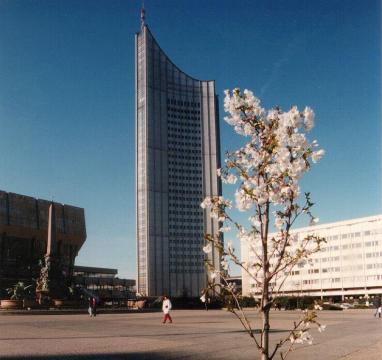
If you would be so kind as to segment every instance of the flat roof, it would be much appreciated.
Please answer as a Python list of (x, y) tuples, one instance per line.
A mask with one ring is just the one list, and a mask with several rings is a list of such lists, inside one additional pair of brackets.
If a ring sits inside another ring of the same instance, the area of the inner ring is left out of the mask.
[(118, 270), (117, 269), (107, 268), (97, 267), (81, 266), (75, 265), (74, 267), (74, 271), (77, 272), (95, 273), (106, 274), (112, 274), (116, 275), (118, 272)]
[(337, 227), (353, 225), (361, 223), (374, 222), (382, 221), (382, 214), (377, 215), (352, 219), (333, 222), (314, 225), (297, 228), (297, 227), (290, 230), (291, 233), (300, 232), (311, 232), (316, 230), (320, 230), (329, 229)]

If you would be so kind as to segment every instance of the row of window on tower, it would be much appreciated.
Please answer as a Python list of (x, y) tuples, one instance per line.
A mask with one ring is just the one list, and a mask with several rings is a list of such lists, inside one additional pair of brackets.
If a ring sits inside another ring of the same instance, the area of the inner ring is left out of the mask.
[(170, 195), (169, 200), (182, 201), (187, 201), (194, 200), (196, 204), (197, 202), (199, 205), (202, 201), (200, 198), (196, 199), (195, 198), (194, 194), (202, 195), (202, 191), (198, 190), (189, 190), (189, 191), (181, 196), (171, 196)]
[(184, 131), (185, 129), (190, 128), (200, 128), (200, 122), (192, 122), (188, 121), (184, 122), (181, 122), (181, 120), (200, 120), (200, 118), (198, 117), (186, 117), (174, 115), (171, 115), (170, 113), (169, 117), (171, 118), (175, 118), (178, 120), (174, 121), (172, 120), (168, 120), (168, 129), (172, 128), (170, 127), (175, 127), (172, 129), (176, 129), (177, 124), (178, 125), (180, 129)]
[(200, 140), (200, 137), (198, 136), (194, 136), (186, 135), (176, 134), (168, 133), (168, 138), (170, 139), (174, 139), (191, 140), (196, 140), (194, 141)]
[(168, 126), (168, 132), (170, 133), (175, 132), (183, 134), (186, 133), (199, 134), (202, 132), (199, 130), (192, 129), (195, 127), (199, 128), (198, 124), (192, 123), (191, 122), (190, 126), (182, 126), (184, 125), (178, 127), (174, 126)]
[(200, 107), (200, 102), (185, 101), (181, 100), (171, 99), (167, 99), (167, 104), (182, 106), (193, 107)]
[(169, 154), (168, 157), (171, 158), (175, 159), (192, 160), (197, 160), (201, 161), (201, 156), (190, 156), (178, 154)]
[[(192, 232), (174, 231), (170, 231), (169, 234), (170, 237), (182, 238), (187, 237), (187, 239), (192, 239), (188, 241), (192, 241), (193, 238), (195, 243), (197, 243), (202, 240), (199, 239), (203, 238), (203, 233), (201, 232), (196, 232), (190, 231)], [(170, 242), (172, 241), (176, 241), (174, 240), (170, 240)], [(179, 239), (182, 241), (183, 241), (183, 239)]]

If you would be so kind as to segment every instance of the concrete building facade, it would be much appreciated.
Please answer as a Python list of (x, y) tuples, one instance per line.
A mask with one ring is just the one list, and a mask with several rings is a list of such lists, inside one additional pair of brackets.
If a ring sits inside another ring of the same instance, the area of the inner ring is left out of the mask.
[[(39, 261), (43, 259), (47, 249), (48, 225), (48, 210), (51, 202), (49, 201), (18, 194), (0, 191), (0, 289), (12, 286), (19, 281), (30, 283), (32, 279), (38, 277), (40, 269)], [(73, 270), (75, 257), (86, 239), (86, 233), (84, 209), (64, 204), (54, 203), (55, 210), (56, 238), (55, 250), (69, 277)]]
[[(382, 215), (368, 217), (313, 226), (297, 229), (290, 232), (298, 235), (300, 239), (309, 234), (315, 234), (326, 239), (326, 244), (322, 245), (322, 250), (311, 257), (312, 262), (302, 262), (295, 267), (280, 290), (280, 294), (287, 295), (306, 295), (322, 297), (340, 296), (343, 298), (353, 296), (368, 296), (382, 293)], [(247, 274), (243, 272), (243, 295), (257, 294), (256, 285), (251, 281)], [(249, 249), (247, 243), (242, 242), (242, 260), (247, 262), (252, 259), (253, 255)]]
[[(145, 24), (136, 36), (136, 214), (137, 262), (137, 289), (139, 293), (151, 296), (167, 294), (171, 296), (198, 296), (201, 290), (206, 284), (206, 274), (204, 266), (204, 255), (202, 251), (204, 232), (215, 232), (219, 223), (201, 210), (200, 203), (205, 196), (221, 195), (221, 185), (216, 173), (220, 159), (218, 105), (214, 81), (203, 81), (192, 78), (175, 66), (158, 44)], [(219, 266), (218, 254), (213, 253), (210, 258)]]

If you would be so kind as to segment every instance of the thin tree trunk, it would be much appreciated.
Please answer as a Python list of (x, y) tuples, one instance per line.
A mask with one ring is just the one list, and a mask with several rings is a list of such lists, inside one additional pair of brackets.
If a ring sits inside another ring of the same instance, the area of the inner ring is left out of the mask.
[(269, 294), (269, 283), (270, 279), (269, 274), (268, 249), (268, 240), (269, 218), (269, 203), (267, 203), (265, 212), (263, 236), (262, 240), (263, 254), (263, 269), (264, 273), (262, 297), (262, 330), (261, 345), (262, 349), (261, 360), (269, 360), (269, 331), (270, 327), (269, 320), (270, 303)]
[(262, 320), (262, 340), (261, 345), (262, 349), (261, 360), (269, 360), (269, 332), (270, 328), (269, 319), (269, 315), (270, 309), (269, 304), (268, 283), (264, 284), (264, 287), (268, 288), (264, 290), (263, 299)]

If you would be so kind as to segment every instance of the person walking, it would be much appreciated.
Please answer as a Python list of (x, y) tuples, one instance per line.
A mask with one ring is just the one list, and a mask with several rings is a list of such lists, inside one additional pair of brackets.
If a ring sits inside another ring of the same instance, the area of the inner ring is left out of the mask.
[(97, 313), (97, 301), (95, 297), (91, 297), (89, 300), (89, 311), (90, 317), (96, 317)]
[(168, 319), (170, 323), (172, 323), (172, 319), (170, 315), (170, 311), (172, 307), (172, 306), (171, 302), (167, 296), (164, 296), (163, 299), (162, 310), (164, 314), (163, 324), (164, 322), (165, 324)]
[(204, 302), (205, 306), (205, 310), (208, 311), (208, 306), (210, 305), (211, 301), (212, 300), (208, 297), (209, 298), (206, 298)]
[(90, 317), (92, 317), (92, 299), (90, 296), (88, 299), (88, 312)]
[(376, 307), (376, 313), (375, 311), (374, 317), (376, 317), (378, 313), (378, 317), (381, 318), (382, 308), (381, 296), (376, 296), (373, 301), (374, 305), (375, 309)]

